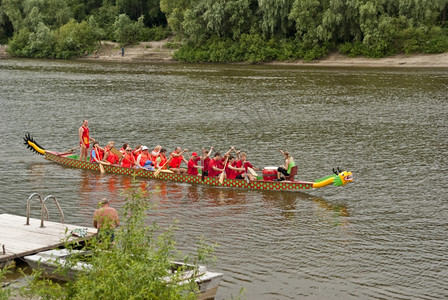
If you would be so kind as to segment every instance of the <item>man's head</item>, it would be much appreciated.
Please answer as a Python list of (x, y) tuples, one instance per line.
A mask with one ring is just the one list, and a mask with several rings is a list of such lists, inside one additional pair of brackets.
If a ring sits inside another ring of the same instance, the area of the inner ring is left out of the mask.
[(98, 207), (102, 207), (110, 204), (110, 201), (106, 198), (101, 199), (98, 203)]
[(83, 126), (87, 126), (88, 124), (88, 120), (86, 119), (84, 119), (82, 124)]

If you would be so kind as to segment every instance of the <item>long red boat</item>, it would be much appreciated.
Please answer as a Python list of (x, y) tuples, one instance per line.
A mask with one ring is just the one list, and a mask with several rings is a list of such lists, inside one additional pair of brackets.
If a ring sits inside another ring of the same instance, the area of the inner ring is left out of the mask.
[[(333, 169), (334, 174), (324, 177), (313, 182), (299, 181), (295, 180), (287, 181), (273, 181), (271, 170), (267, 169), (263, 170), (263, 176), (258, 177), (256, 181), (248, 182), (246, 180), (234, 179), (224, 179), (221, 183), (217, 177), (205, 177), (182, 174), (175, 174), (171, 172), (159, 172), (142, 169), (125, 168), (125, 167), (110, 165), (103, 165), (105, 173), (110, 173), (134, 176), (152, 179), (166, 180), (170, 181), (203, 184), (214, 186), (260, 190), (283, 191), (293, 191), (308, 190), (314, 188), (318, 188), (333, 184), (335, 186), (342, 186), (349, 182), (353, 182), (353, 176), (351, 172), (343, 171)], [(62, 152), (49, 151), (40, 146), (28, 133), (24, 138), (25, 144), (28, 148), (45, 157), (45, 159), (64, 165), (76, 168), (100, 172), (100, 164), (83, 161), (79, 160), (77, 155), (72, 151)]]

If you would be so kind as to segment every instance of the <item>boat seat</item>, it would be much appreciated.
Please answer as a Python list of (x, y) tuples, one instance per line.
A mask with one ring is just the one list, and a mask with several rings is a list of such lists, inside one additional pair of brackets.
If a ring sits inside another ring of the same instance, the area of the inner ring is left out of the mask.
[(285, 180), (290, 181), (294, 181), (294, 176), (297, 175), (298, 170), (298, 166), (295, 166), (291, 168), (291, 172), (289, 176), (285, 176)]

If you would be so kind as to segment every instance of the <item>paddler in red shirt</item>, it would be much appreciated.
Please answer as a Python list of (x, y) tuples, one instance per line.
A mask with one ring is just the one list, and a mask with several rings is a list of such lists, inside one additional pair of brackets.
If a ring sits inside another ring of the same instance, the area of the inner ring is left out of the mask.
[(86, 161), (88, 153), (88, 150), (90, 146), (90, 141), (96, 142), (95, 141), (95, 140), (89, 136), (88, 120), (84, 119), (82, 125), (79, 129), (78, 132), (80, 144), (81, 149), (80, 152), (79, 160), (84, 161)]
[(187, 167), (188, 165), (188, 174), (191, 175), (196, 175), (194, 176), (202, 175), (198, 173), (198, 169), (202, 168), (202, 166), (198, 166), (197, 162), (201, 159), (200, 158), (196, 152), (193, 152), (189, 161), (188, 162)]
[(241, 159), (236, 163), (236, 167), (240, 169), (244, 169), (244, 171), (239, 171), (239, 173), (236, 178), (239, 179), (244, 179), (247, 177), (250, 181), (254, 181), (255, 179), (253, 175), (248, 172), (248, 169), (249, 167), (255, 170), (261, 171), (260, 169), (255, 167), (248, 161), (247, 160), (247, 154), (244, 152), (240, 153)]
[(187, 169), (183, 168), (180, 167), (182, 162), (185, 162), (188, 166), (188, 161), (183, 157), (183, 153), (188, 151), (188, 149), (186, 149), (182, 150), (181, 147), (176, 147), (175, 150), (170, 155), (169, 170), (173, 171), (176, 174), (187, 173)]
[(225, 153), (224, 157), (221, 156), (220, 152), (216, 152), (213, 159), (210, 160), (208, 172), (209, 172), (209, 177), (215, 177), (219, 176), (223, 171), (224, 173), (226, 168), (225, 168), (224, 164), (225, 158), (229, 155), (232, 150), (234, 150), (234, 147), (231, 147), (229, 151)]
[(229, 158), (226, 168), (226, 175), (228, 179), (235, 179), (238, 174), (238, 168), (236, 168), (236, 160), (234, 156), (230, 155)]
[(202, 171), (203, 178), (205, 176), (208, 176), (209, 165), (211, 158), (210, 160), (210, 156), (214, 148), (213, 145), (210, 149), (210, 150), (203, 148), (202, 149), (201, 165), (203, 166)]

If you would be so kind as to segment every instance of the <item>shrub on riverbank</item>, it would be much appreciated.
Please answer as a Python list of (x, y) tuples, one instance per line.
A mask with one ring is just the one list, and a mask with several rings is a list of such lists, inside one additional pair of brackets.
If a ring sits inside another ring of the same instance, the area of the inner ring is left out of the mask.
[[(151, 205), (148, 199), (139, 188), (139, 183), (134, 183), (133, 188), (127, 191), (127, 198), (121, 214), (121, 226), (115, 230), (115, 237), (114, 246), (110, 241), (110, 237), (106, 235), (100, 236), (101, 242), (92, 239), (84, 249), (94, 252), (89, 262), (92, 267), (84, 272), (80, 272), (76, 279), (65, 284), (39, 279), (40, 271), (34, 271), (33, 279), (30, 285), (22, 290), (22, 296), (29, 297), (39, 296), (43, 299), (197, 299), (195, 292), (197, 288), (193, 278), (188, 280), (186, 284), (179, 285), (184, 269), (174, 273), (168, 272), (174, 259), (182, 255), (175, 250), (176, 244), (173, 237), (174, 227), (161, 228), (154, 222), (147, 226), (146, 221)], [(208, 260), (212, 251), (212, 247), (201, 240), (196, 258), (183, 258), (182, 262), (194, 264)], [(67, 267), (75, 263), (78, 258), (74, 257), (67, 266), (60, 266), (61, 274), (63, 274)]]
[(215, 37), (206, 41), (203, 45), (196, 46), (188, 43), (175, 52), (174, 57), (179, 60), (189, 62), (213, 62), (217, 63), (238, 62), (248, 62), (253, 63), (275, 61), (287, 61), (301, 59), (309, 61), (327, 56), (329, 52), (328, 44), (312, 46), (297, 40), (284, 40), (272, 39), (266, 40), (257, 34), (243, 34), (240, 40), (236, 42), (230, 39)]
[(9, 43), (7, 51), (11, 56), (25, 57), (48, 58), (64, 58), (64, 59), (82, 56), (87, 51), (92, 51), (96, 43), (93, 32), (89, 24), (84, 21), (79, 23), (72, 20), (56, 30), (52, 30), (47, 26), (40, 22), (36, 27), (30, 30), (26, 27), (18, 32)]

